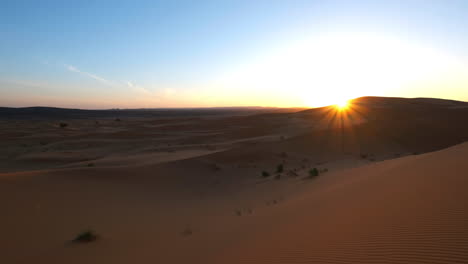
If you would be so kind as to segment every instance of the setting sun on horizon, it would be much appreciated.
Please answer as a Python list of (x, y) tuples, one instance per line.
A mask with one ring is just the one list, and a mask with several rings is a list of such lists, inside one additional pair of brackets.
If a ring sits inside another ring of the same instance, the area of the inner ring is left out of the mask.
[(346, 110), (348, 108), (349, 104), (349, 100), (346, 100), (338, 102), (334, 105), (340, 110)]
[[(313, 37), (302, 39), (288, 46), (268, 51), (259, 58), (228, 73), (217, 83), (213, 86), (215, 90), (225, 86), (227, 90), (236, 90), (236, 86), (245, 91), (260, 90), (269, 93), (280, 94), (284, 103), (313, 107), (332, 105), (336, 102), (367, 95), (377, 95), (382, 96), (395, 94), (398, 90), (411, 91), (416, 94), (424, 94), (428, 87), (437, 82), (447, 83), (451, 80), (459, 81), (460, 86), (468, 85), (468, 70), (461, 61), (440, 51), (416, 44), (388, 35), (358, 32), (319, 32)], [(248, 96), (240, 92), (240, 96)], [(442, 84), (439, 88), (443, 89)]]

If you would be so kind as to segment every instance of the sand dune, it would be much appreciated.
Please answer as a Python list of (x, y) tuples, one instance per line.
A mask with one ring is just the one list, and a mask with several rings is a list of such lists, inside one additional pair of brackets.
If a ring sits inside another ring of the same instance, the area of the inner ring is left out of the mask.
[[(466, 189), (468, 185), (467, 170), (468, 142), (448, 149), (426, 154), (401, 158), (372, 164), (358, 168), (333, 172), (313, 180), (289, 180), (288, 185), (300, 184), (302, 188), (295, 188), (284, 201), (277, 197), (276, 181), (270, 182), (268, 188), (257, 187), (241, 191), (241, 195), (224, 195), (214, 190), (207, 199), (187, 190), (177, 193), (174, 188), (182, 183), (201, 189), (185, 178), (176, 184), (164, 181), (164, 177), (126, 176), (128, 172), (108, 169), (91, 173), (82, 171), (22, 173), (4, 174), (1, 180), (1, 201), (4, 214), (2, 221), (2, 248), (6, 249), (2, 255), (3, 263), (128, 263), (136, 261), (140, 263), (152, 263), (159, 261), (166, 263), (441, 263), (463, 263), (468, 261), (468, 199)], [(88, 225), (102, 236), (102, 240), (90, 245), (67, 245), (66, 241)], [(148, 168), (134, 169), (135, 173), (149, 174)], [(267, 198), (279, 200), (268, 205)], [(235, 210), (241, 210), (241, 216), (235, 215)], [(186, 228), (193, 234), (184, 235)], [(194, 165), (189, 169), (198, 170)]]
[(419, 156), (401, 158), (346, 171), (342, 171), (338, 177), (342, 180), (331, 183), (321, 179), (313, 183), (321, 186), (290, 201), (280, 209), (264, 217), (252, 237), (218, 260), (224, 263), (464, 263), (468, 262), (468, 209), (466, 189), (468, 185), (466, 158), (468, 154), (468, 144), (466, 143), (449, 149)]
[[(3, 263), (131, 263), (153, 263), (158, 260), (167, 263), (427, 263), (464, 263), (468, 261), (468, 199), (466, 191), (468, 184), (467, 172), (468, 142), (442, 151), (381, 162), (354, 169), (341, 171), (308, 181), (299, 181), (303, 189), (295, 188), (295, 194), (273, 205), (262, 204), (268, 195), (260, 194), (261, 188), (243, 191), (241, 196), (216, 194), (217, 201), (198, 197), (193, 193), (177, 193), (173, 190), (165, 192), (157, 187), (169, 188), (163, 180), (134, 177), (130, 179), (117, 171), (94, 173), (73, 172), (67, 173), (31, 173), (2, 175), (2, 207), (5, 214), (2, 220), (2, 247), (6, 251), (2, 255)], [(73, 246), (65, 244), (76, 232), (91, 225), (104, 238), (94, 244)], [(242, 216), (233, 213), (246, 199), (251, 203), (251, 214), (241, 207)], [(268, 187), (270, 197), (275, 198), (275, 186)], [(193, 230), (191, 235), (183, 236), (185, 228)]]
[[(468, 263), (468, 162), (468, 134), (468, 116), (463, 102), (428, 99), (372, 98), (356, 99), (347, 115), (343, 115), (330, 108), (313, 109), (294, 113), (277, 113), (245, 116), (145, 119), (123, 119), (117, 122), (112, 119), (69, 119), (67, 128), (60, 128), (54, 120), (2, 122), (0, 157), (0, 206), (2, 213), (0, 220), (0, 263)], [(76, 244), (71, 242), (79, 233), (90, 228), (100, 237), (94, 243)], [(321, 171), (321, 175), (312, 179), (308, 177), (309, 170), (315, 167)], [(262, 171), (268, 171), (271, 176), (262, 177)], [(276, 171), (279, 164), (283, 165), (283, 171)]]

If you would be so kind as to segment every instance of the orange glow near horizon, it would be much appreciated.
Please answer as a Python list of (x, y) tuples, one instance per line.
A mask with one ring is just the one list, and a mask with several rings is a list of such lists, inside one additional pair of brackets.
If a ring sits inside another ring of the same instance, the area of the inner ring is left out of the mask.
[(301, 39), (267, 50), (263, 54), (259, 54), (252, 59), (220, 73), (209, 92), (212, 97), (219, 101), (229, 95), (227, 100), (244, 101), (249, 100), (251, 105), (320, 107), (338, 104), (338, 108), (346, 108), (346, 103), (336, 103), (347, 99), (366, 96), (419, 97), (456, 98), (468, 96), (460, 87), (464, 87), (468, 82), (468, 67), (456, 57), (421, 43), (411, 43), (407, 39), (396, 36), (361, 32), (323, 32), (323, 33)]

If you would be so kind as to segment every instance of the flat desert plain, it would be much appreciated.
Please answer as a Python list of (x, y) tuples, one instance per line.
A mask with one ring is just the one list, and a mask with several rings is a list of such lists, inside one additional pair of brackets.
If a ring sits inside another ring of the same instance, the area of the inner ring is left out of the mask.
[[(347, 109), (328, 107), (307, 110), (291, 109), (242, 112), (234, 111), (216, 115), (209, 111), (188, 115), (169, 110), (153, 115), (143, 112), (128, 114), (123, 110), (101, 115), (94, 112), (63, 112), (59, 109), (51, 109), (39, 115), (40, 109), (3, 109), (0, 122), (0, 263), (226, 263), (468, 263), (468, 142), (468, 103), (435, 99), (415, 99), (364, 97), (353, 100)], [(96, 238), (91, 241), (77, 241), (77, 237), (87, 230)]]

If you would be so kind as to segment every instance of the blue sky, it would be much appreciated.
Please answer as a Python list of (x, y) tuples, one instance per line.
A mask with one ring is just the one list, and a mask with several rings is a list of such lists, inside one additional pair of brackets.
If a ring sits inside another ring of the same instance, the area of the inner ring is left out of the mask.
[[(325, 33), (333, 32), (345, 47), (348, 35), (356, 43), (375, 38), (397, 39), (409, 44), (398, 51), (407, 52), (414, 45), (432, 50), (430, 54), (442, 54), (451, 60), (447, 67), (458, 74), (429, 84), (430, 89), (414, 88), (399, 83), (383, 91), (377, 84), (364, 90), (370, 95), (441, 97), (468, 101), (468, 88), (463, 77), (468, 56), (468, 1), (443, 0), (437, 1), (220, 1), (18, 1), (2, 1), (0, 12), (0, 106), (13, 106), (50, 105), (64, 107), (99, 108), (259, 105), (297, 106), (306, 105), (304, 97), (317, 97), (312, 106), (331, 101), (332, 94), (320, 96), (324, 89), (314, 79), (313, 70), (308, 78), (301, 76), (302, 87), (297, 89), (296, 75), (282, 76), (282, 87), (273, 87), (279, 72), (284, 72), (283, 68), (258, 74), (258, 79), (251, 79), (260, 70), (250, 65), (262, 65), (272, 61), (290, 69), (317, 68), (298, 60), (278, 60), (284, 50), (307, 40), (313, 42)], [(361, 96), (364, 91), (353, 93), (345, 82), (333, 88), (337, 91), (346, 90), (349, 97)], [(340, 79), (342, 72), (333, 72), (330, 78)], [(364, 32), (366, 36), (358, 41), (354, 36)], [(250, 67), (251, 72), (247, 73), (242, 69)], [(364, 80), (355, 80), (358, 86)], [(403, 56), (400, 63), (406, 64)], [(343, 55), (342, 60), (350, 59)]]

